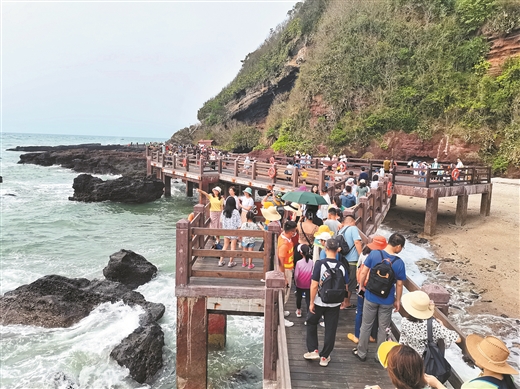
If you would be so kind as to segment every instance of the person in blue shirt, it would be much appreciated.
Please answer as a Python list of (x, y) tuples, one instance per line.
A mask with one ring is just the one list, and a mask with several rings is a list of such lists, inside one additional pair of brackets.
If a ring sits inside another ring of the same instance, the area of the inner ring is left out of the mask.
[(359, 180), (364, 179), (366, 181), (368, 181), (369, 180), (369, 176), (367, 172), (365, 171), (365, 167), (361, 167), (361, 171), (358, 178)]
[(392, 266), (395, 276), (396, 281), (387, 297), (381, 297), (365, 289), (365, 285), (360, 285), (360, 290), (365, 290), (365, 298), (363, 310), (363, 316), (358, 346), (352, 352), (358, 359), (364, 362), (367, 354), (370, 334), (373, 323), (378, 316), (379, 322), (377, 338), (377, 347), (385, 341), (386, 333), (386, 329), (390, 327), (392, 311), (393, 307), (398, 312), (403, 289), (403, 281), (406, 280), (406, 271), (404, 262), (397, 256), (403, 249), (405, 244), (405, 240), (404, 236), (398, 233), (393, 233), (388, 240), (388, 244), (384, 250), (373, 250), (366, 259), (363, 268), (360, 272), (359, 280), (365, 280), (371, 268), (384, 260), (382, 258), (392, 261), (396, 259)]
[(356, 205), (356, 197), (352, 192), (352, 186), (348, 185), (345, 188), (345, 193), (340, 196), (341, 201), (343, 207), (348, 208), (352, 207)]

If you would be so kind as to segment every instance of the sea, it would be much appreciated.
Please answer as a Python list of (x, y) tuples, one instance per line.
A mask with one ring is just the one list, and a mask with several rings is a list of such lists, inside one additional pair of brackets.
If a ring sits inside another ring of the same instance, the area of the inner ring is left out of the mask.
[[(21, 152), (5, 151), (16, 146), (52, 146), (90, 143), (123, 144), (161, 141), (165, 139), (125, 137), (0, 133), (0, 175), (4, 178), (0, 188), (0, 290), (2, 294), (52, 273), (72, 278), (103, 279), (102, 269), (107, 265), (110, 255), (124, 248), (136, 252), (158, 267), (157, 277), (137, 289), (149, 301), (165, 304), (166, 313), (159, 323), (165, 335), (164, 365), (151, 385), (139, 384), (128, 377), (128, 370), (110, 358), (110, 351), (137, 327), (141, 309), (118, 303), (101, 305), (78, 323), (68, 328), (44, 328), (18, 325), (0, 326), (0, 388), (24, 389), (175, 388), (176, 323), (175, 274), (175, 224), (192, 211), (195, 199), (185, 197), (184, 184), (173, 184), (171, 198), (162, 198), (152, 203), (135, 205), (106, 202), (88, 203), (70, 201), (73, 180), (79, 173), (57, 166), (48, 167), (18, 164)], [(213, 388), (231, 388), (256, 389), (262, 387), (261, 372), (262, 361), (263, 317), (229, 316), (227, 330), (227, 343), (224, 350), (210, 352), (208, 359), (209, 385)], [(511, 363), (519, 365), (520, 341), (519, 325), (515, 319), (486, 315), (470, 315), (464, 309), (473, 303), (464, 285), (451, 285), (449, 280), (438, 276), (438, 281), (451, 289), (453, 304), (458, 307), (454, 319), (466, 333), (485, 332), (501, 336), (512, 350)], [(431, 275), (422, 274), (416, 263), (420, 258), (436, 261), (428, 246), (409, 243), (402, 254), (410, 277), (418, 284), (433, 281)], [(466, 379), (478, 376), (478, 371), (463, 364), (459, 348), (452, 346), (447, 352), (448, 358), (459, 374)], [(391, 226), (383, 226), (378, 233), (388, 236), (392, 233)], [(98, 175), (101, 179), (114, 179), (118, 176)]]

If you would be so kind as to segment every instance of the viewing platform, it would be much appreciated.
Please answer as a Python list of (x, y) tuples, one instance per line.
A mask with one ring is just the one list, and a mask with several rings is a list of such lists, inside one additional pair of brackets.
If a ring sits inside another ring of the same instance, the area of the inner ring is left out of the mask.
[[(363, 167), (370, 178), (379, 173), (379, 169), (383, 167), (383, 160), (371, 160), (348, 158), (345, 162), (324, 161), (320, 158), (302, 159), (299, 164), (292, 167), (291, 174), (285, 174), (289, 171), (287, 164), (295, 158), (283, 157), (274, 157), (270, 162), (247, 161), (243, 155), (232, 155), (225, 157), (217, 157), (213, 160), (199, 156), (187, 154), (180, 155), (163, 153), (146, 149), (147, 174), (153, 174), (165, 183), (165, 196), (171, 196), (171, 180), (180, 180), (186, 183), (186, 196), (193, 197), (193, 189), (197, 187), (207, 192), (210, 192), (210, 184), (220, 184), (226, 194), (228, 186), (236, 186), (240, 194), (245, 187), (251, 187), (254, 192), (265, 191), (275, 186), (277, 191), (286, 192), (296, 190), (305, 185), (309, 190), (313, 185), (327, 189), (331, 197), (340, 193), (351, 171), (357, 177)], [(469, 195), (481, 194), (480, 216), (489, 216), (492, 196), (491, 168), (486, 166), (468, 166), (448, 174), (444, 169), (414, 169), (408, 166), (406, 161), (395, 161), (390, 170), (391, 181), (383, 189), (391, 198), (391, 205), (396, 205), (398, 195), (426, 198), (424, 233), (428, 235), (434, 235), (436, 229), (439, 198), (458, 196), (455, 215), (455, 224), (461, 226), (466, 223)], [(336, 172), (335, 167), (341, 163), (343, 172)]]

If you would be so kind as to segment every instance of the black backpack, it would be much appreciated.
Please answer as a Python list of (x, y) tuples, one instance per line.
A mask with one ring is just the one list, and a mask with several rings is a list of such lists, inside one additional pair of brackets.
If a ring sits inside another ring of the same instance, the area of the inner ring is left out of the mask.
[(396, 281), (395, 274), (392, 266), (399, 257), (392, 260), (384, 257), (382, 251), (380, 251), (382, 261), (370, 269), (369, 278), (365, 288), (375, 295), (384, 298), (388, 297), (392, 288)]
[(444, 357), (445, 352), (444, 341), (435, 343), (433, 340), (433, 333), (432, 324), (433, 318), (427, 319), (427, 326), (428, 338), (425, 350), (423, 354), (423, 358), (425, 367), (425, 373), (436, 377), (441, 383), (445, 383), (449, 378), (451, 374), (451, 366)]
[(350, 252), (354, 246), (351, 249), (350, 247), (346, 240), (344, 236), (344, 234), (349, 227), (351, 227), (352, 226), (347, 226), (347, 227), (340, 230), (335, 238), (339, 244), (341, 256), (346, 257)]
[(324, 273), (320, 280), (318, 287), (318, 293), (321, 299), (325, 303), (342, 303), (346, 295), (346, 285), (344, 275), (340, 268), (340, 263), (337, 263), (335, 268), (331, 268), (325, 259), (323, 264), (328, 268)]

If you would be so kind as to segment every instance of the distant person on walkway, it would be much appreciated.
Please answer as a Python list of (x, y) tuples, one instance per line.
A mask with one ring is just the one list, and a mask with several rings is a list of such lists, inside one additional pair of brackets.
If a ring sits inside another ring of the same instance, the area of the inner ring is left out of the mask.
[(517, 370), (507, 363), (510, 353), (503, 341), (496, 337), (491, 336), (482, 337), (478, 335), (472, 334), (466, 338), (466, 346), (469, 354), (475, 363), (482, 371), (479, 377), (466, 382), (461, 387), (461, 389), (505, 389), (517, 389), (511, 376), (519, 374)]
[(367, 172), (364, 170), (366, 170), (365, 167), (361, 167), (361, 171), (358, 178), (359, 180), (363, 180), (367, 181), (369, 180), (369, 176)]
[[(197, 189), (198, 193), (203, 195), (207, 198), (210, 203), (210, 228), (215, 229), (220, 229), (220, 220), (223, 208), (224, 208), (224, 200), (221, 194), (221, 189), (218, 185), (212, 189), (211, 195), (201, 189)], [(217, 244), (219, 240), (219, 236), (215, 236), (215, 244)]]
[[(447, 389), (436, 377), (424, 373), (424, 363), (422, 357), (416, 351), (409, 347), (404, 345), (400, 345), (394, 342), (386, 341), (378, 348), (378, 356), (382, 365), (386, 368), (391, 381), (393, 385), (396, 389), (423, 389), (427, 388), (440, 389)], [(371, 389), (380, 389), (379, 385), (370, 386)]]
[[(261, 227), (257, 225), (254, 221), (254, 214), (252, 211), (248, 211), (246, 215), (247, 221), (241, 225), (240, 230), (253, 230), (260, 231)], [(242, 237), (241, 244), (243, 251), (247, 252), (251, 252), (254, 250), (255, 242), (255, 237)], [(252, 261), (251, 257), (248, 258), (248, 264), (246, 263), (246, 259), (244, 256), (243, 259), (242, 268), (247, 266), (251, 271), (255, 266)]]
[(432, 319), (433, 340), (436, 344), (439, 339), (443, 339), (447, 348), (454, 341), (458, 343), (462, 340), (456, 331), (449, 330), (440, 322), (432, 318), (435, 306), (426, 292), (418, 290), (406, 294), (402, 297), (401, 304), (406, 313), (403, 317), (401, 323), (401, 334), (399, 343), (412, 347), (421, 356), (424, 352), (428, 341), (427, 320)]
[(385, 340), (386, 334), (386, 329), (390, 327), (392, 311), (393, 307), (397, 311), (399, 311), (401, 298), (403, 289), (403, 282), (406, 278), (405, 263), (397, 256), (403, 249), (405, 244), (405, 240), (404, 236), (398, 233), (393, 233), (388, 240), (388, 244), (384, 250), (375, 250), (371, 252), (365, 261), (365, 267), (361, 270), (359, 280), (365, 280), (369, 274), (371, 269), (384, 261), (386, 262), (390, 261), (395, 277), (387, 297), (380, 297), (377, 291), (371, 291), (364, 286), (366, 285), (360, 285), (360, 290), (365, 291), (365, 298), (363, 310), (363, 315), (358, 347), (353, 350), (353, 354), (360, 360), (364, 362), (368, 351), (369, 338), (371, 329), (377, 316), (379, 319), (379, 327), (377, 341), (378, 346)]
[[(221, 215), (220, 221), (223, 229), (236, 230), (240, 228), (241, 224), (240, 216), (238, 211), (236, 207), (235, 201), (233, 197), (229, 198)], [(227, 250), (231, 246), (230, 250), (236, 250), (237, 236), (225, 236), (224, 241), (223, 250)], [(232, 267), (236, 266), (236, 262), (235, 262), (233, 257), (231, 257), (227, 267)], [(217, 266), (224, 266), (224, 260), (222, 256)]]
[(244, 191), (244, 196), (240, 198), (241, 208), (241, 218), (242, 222), (246, 222), (247, 221), (246, 216), (248, 211), (253, 210), (254, 204), (254, 200), (252, 197), (252, 189), (248, 186)]
[(460, 158), (458, 158), (457, 161), (456, 168), (460, 169), (464, 168), (464, 165)]
[(350, 208), (356, 205), (356, 197), (352, 192), (352, 186), (348, 185), (345, 188), (345, 193), (340, 196), (340, 198), (342, 202), (343, 207), (348, 208)]
[[(290, 293), (292, 283), (294, 264), (294, 248), (292, 240), (293, 236), (297, 233), (297, 226), (295, 222), (291, 221), (288, 221), (284, 223), (283, 231), (278, 238), (277, 252), (279, 261), (278, 266), (279, 271), (283, 273), (285, 278), (285, 285), (286, 285), (284, 297), (284, 304), (287, 304)], [(285, 326), (290, 327), (295, 324), (285, 319)], [(288, 316), (290, 311), (284, 311), (284, 316)]]
[(356, 190), (356, 195), (357, 203), (359, 203), (360, 196), (361, 197), (367, 196), (367, 195), (369, 191), (369, 187), (367, 187), (366, 180), (364, 179), (360, 179), (359, 181), (359, 185)]
[(378, 189), (379, 179), (379, 175), (375, 174), (374, 176), (373, 174), (372, 180), (370, 184), (370, 190), (372, 191), (376, 191)]
[(318, 216), (322, 219), (326, 219), (328, 215), (328, 210), (330, 203), (331, 205), (331, 200), (328, 192), (326, 188), (322, 188), (320, 191), (320, 195), (326, 200), (327, 204), (319, 206)]
[(391, 162), (388, 158), (385, 158), (384, 162), (383, 160), (383, 167), (385, 175), (390, 173), (391, 163)]
[[(317, 261), (314, 267), (311, 284), (309, 314), (307, 318), (307, 331), (306, 342), (308, 352), (304, 354), (304, 358), (310, 360), (320, 360), (320, 366), (326, 367), (330, 361), (330, 355), (334, 348), (339, 317), (340, 307), (347, 303), (324, 303), (321, 298), (318, 292), (320, 282), (328, 270), (325, 263), (331, 268), (339, 269), (345, 277), (347, 272), (343, 265), (336, 260), (336, 256), (340, 249), (338, 241), (332, 238), (326, 241), (325, 245), (326, 259)], [(325, 333), (323, 347), (319, 352), (317, 329), (319, 321), (322, 316), (324, 317)]]
[(299, 252), (302, 259), (296, 263), (294, 273), (294, 278), (296, 289), (296, 317), (302, 317), (302, 311), (301, 311), (303, 295), (305, 295), (305, 299), (307, 308), (307, 313), (309, 312), (310, 300), (310, 288), (313, 269), (312, 252), (309, 246), (305, 244), (297, 246), (297, 252)]

